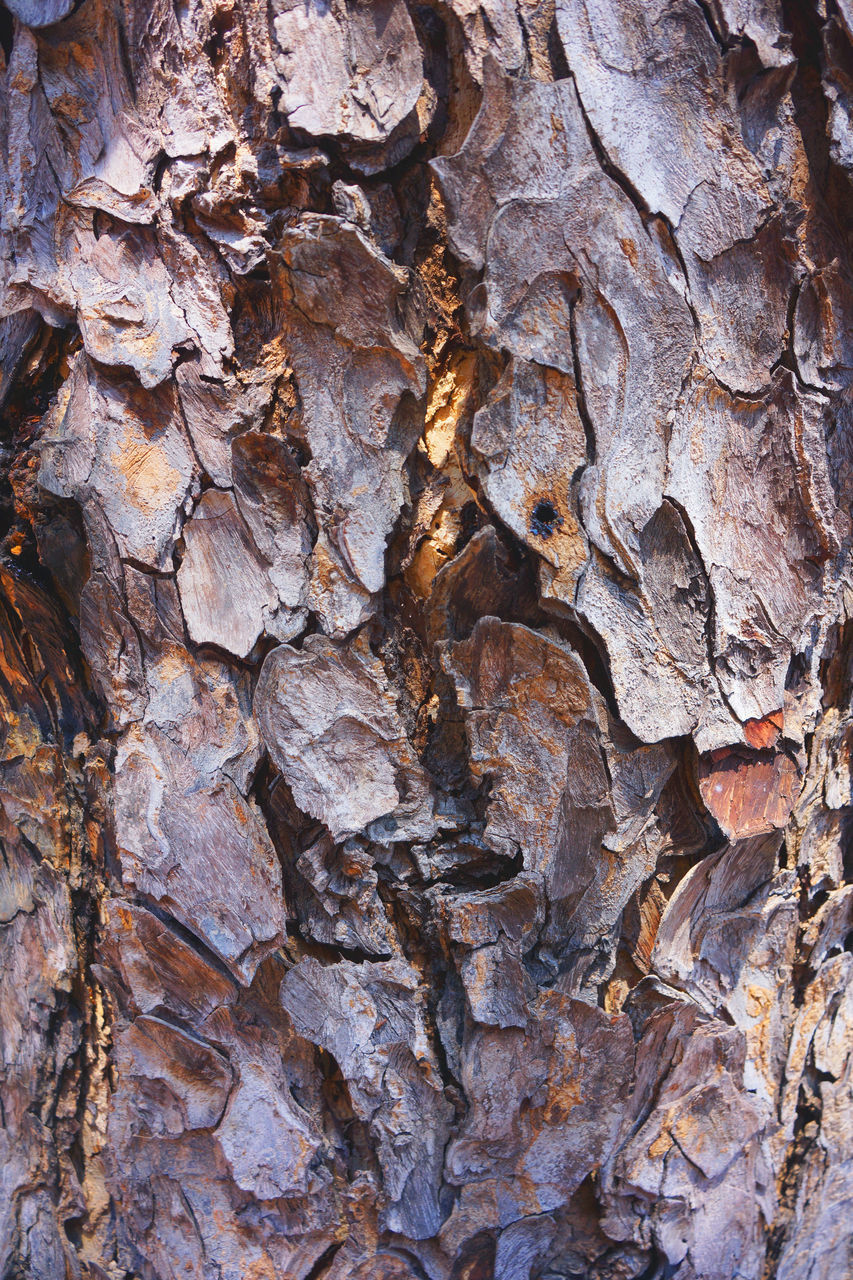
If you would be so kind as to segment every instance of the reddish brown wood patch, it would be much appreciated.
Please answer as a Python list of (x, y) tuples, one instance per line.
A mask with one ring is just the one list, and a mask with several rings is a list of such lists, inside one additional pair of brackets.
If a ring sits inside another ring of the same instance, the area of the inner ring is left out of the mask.
[(711, 753), (699, 759), (699, 787), (703, 800), (725, 834), (732, 839), (750, 837), (785, 826), (799, 789), (800, 777), (796, 763), (787, 755), (767, 749), (761, 750), (735, 748)]

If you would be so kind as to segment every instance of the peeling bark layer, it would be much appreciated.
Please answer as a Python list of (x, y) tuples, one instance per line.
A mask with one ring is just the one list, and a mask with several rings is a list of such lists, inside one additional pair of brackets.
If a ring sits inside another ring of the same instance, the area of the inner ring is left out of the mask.
[(0, 8), (0, 1051), (0, 1272), (6, 1280), (829, 1280), (853, 1274), (853, 796), (851, 792), (853, 407), (853, 9), (847, 0), (424, 0), (8, 0)]

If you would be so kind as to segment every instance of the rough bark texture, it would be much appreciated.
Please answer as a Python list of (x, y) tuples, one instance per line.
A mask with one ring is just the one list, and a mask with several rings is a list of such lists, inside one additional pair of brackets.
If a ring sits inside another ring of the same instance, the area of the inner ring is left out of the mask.
[(836, 0), (8, 0), (0, 9), (0, 401), (3, 413), (0, 500), (0, 1275), (16, 1280), (837, 1280), (853, 1275), (853, 582), (853, 256), (853, 3)]

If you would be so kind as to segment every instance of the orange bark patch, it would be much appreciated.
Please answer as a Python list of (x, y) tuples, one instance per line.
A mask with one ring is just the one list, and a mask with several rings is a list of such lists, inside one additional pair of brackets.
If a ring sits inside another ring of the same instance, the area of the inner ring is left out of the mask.
[(638, 253), (636, 244), (631, 238), (622, 238), (619, 243), (623, 251), (631, 264), (632, 268), (636, 269), (638, 261)]
[(775, 745), (784, 726), (784, 713), (780, 710), (768, 715), (761, 719), (749, 719), (745, 721), (743, 726), (745, 739), (754, 748), (769, 748)]
[(703, 800), (725, 834), (732, 839), (746, 838), (783, 827), (787, 821), (799, 790), (800, 776), (796, 763), (787, 755), (769, 750), (735, 749), (716, 751), (699, 759), (699, 787)]
[(125, 481), (125, 499), (146, 514), (155, 514), (163, 508), (164, 496), (170, 496), (181, 483), (181, 474), (172, 464), (165, 452), (157, 443), (147, 440), (131, 428), (125, 431), (124, 438), (111, 451), (109, 457), (110, 464)]

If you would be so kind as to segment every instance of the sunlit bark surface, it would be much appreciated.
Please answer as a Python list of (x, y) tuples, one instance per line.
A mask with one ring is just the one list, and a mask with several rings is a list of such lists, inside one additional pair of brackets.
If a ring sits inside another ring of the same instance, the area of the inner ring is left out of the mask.
[(836, 1280), (853, 1275), (853, 717), (853, 401), (853, 3), (831, 0), (6, 0), (0, 15), (0, 1272), (8, 1280)]

